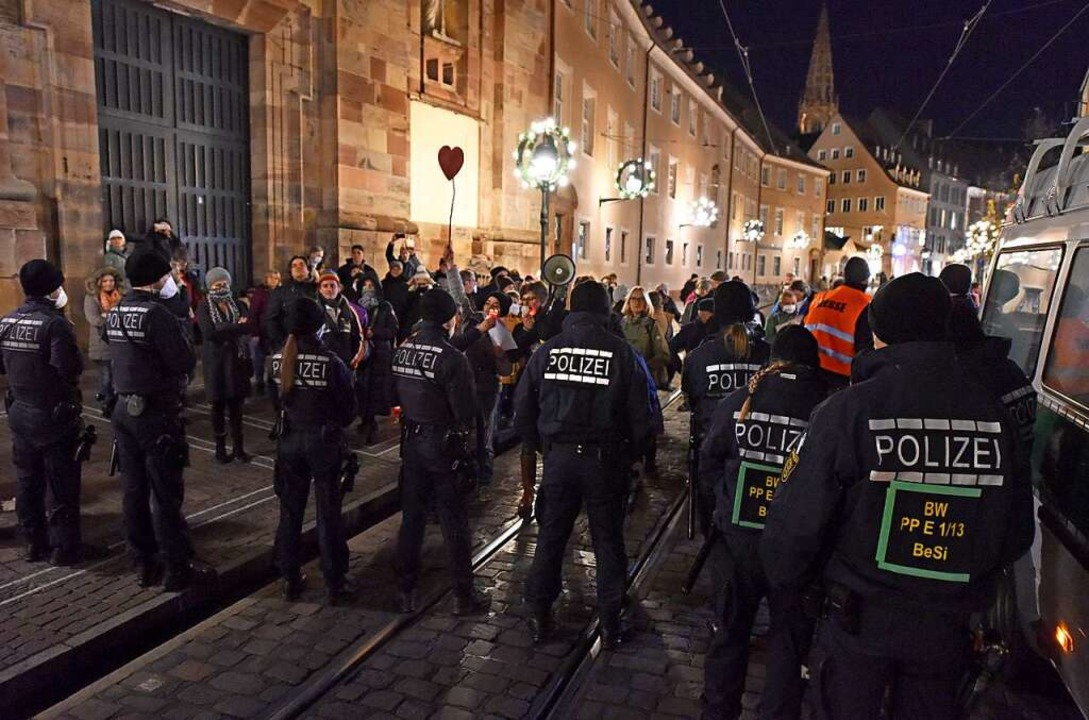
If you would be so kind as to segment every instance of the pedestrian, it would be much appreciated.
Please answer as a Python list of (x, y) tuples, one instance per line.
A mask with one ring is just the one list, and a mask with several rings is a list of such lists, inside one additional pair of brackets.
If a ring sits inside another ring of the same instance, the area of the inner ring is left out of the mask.
[(278, 423), (274, 489), (280, 501), (280, 513), (275, 546), (278, 567), (282, 580), (282, 595), (286, 601), (297, 601), (305, 587), (306, 579), (301, 570), (303, 560), (301, 534), (311, 483), (314, 487), (320, 566), (329, 603), (338, 603), (355, 591), (346, 579), (349, 553), (342, 523), (342, 469), (348, 450), (343, 439), (343, 428), (351, 424), (356, 412), (350, 370), (316, 335), (325, 323), (325, 313), (314, 300), (302, 295), (287, 306), (285, 326), (288, 332), (283, 348), (272, 357), (273, 380), (279, 388), (283, 411)]
[[(494, 454), (493, 441), (495, 429), (497, 404), (500, 388), (500, 377), (509, 375), (512, 371), (512, 364), (507, 352), (493, 338), (488, 332), (478, 332), (476, 338), (464, 351), (473, 372), (477, 396), (477, 409), (475, 436), (476, 443), (477, 485), (481, 488), (489, 488), (494, 475)], [(497, 324), (506, 316), (512, 303), (505, 295), (497, 291), (492, 293), (483, 303), (483, 316), (474, 315), (472, 320), (483, 321), (489, 318)]]
[(623, 640), (620, 619), (627, 565), (623, 537), (624, 508), (631, 460), (652, 432), (646, 379), (637, 364), (634, 350), (621, 338), (606, 330), (610, 310), (608, 293), (601, 283), (590, 281), (571, 290), (570, 311), (559, 334), (544, 344), (531, 358), (517, 390), (515, 422), (520, 435), (544, 452), (544, 470), (538, 514), (539, 530), (532, 568), (525, 589), (531, 635), (535, 644), (546, 640), (554, 629), (551, 608), (561, 589), (561, 574), (565, 547), (579, 510), (585, 504), (593, 544), (597, 574), (597, 603), (604, 647), (612, 649)]
[[(317, 299), (317, 286), (311, 279), (309, 259), (301, 255), (294, 255), (289, 262), (289, 275), (286, 281), (270, 293), (264, 320), (264, 330), (267, 341), (267, 351), (268, 358), (281, 351), (289, 333), (287, 327), (287, 308), (301, 297)], [(278, 387), (274, 384), (269, 386), (270, 395), (274, 408), (279, 411), (279, 402)], [(266, 375), (271, 377), (271, 365)]]
[(433, 497), (449, 555), (455, 600), (454, 615), (467, 615), (484, 612), (490, 601), (474, 589), (471, 562), (471, 545), (466, 508), (458, 468), (469, 455), (468, 436), (476, 417), (476, 394), (472, 371), (467, 358), (449, 343), (459, 307), (445, 290), (437, 289), (424, 293), (419, 301), (421, 324), (394, 354), (393, 370), (401, 403), (403, 476), (402, 485), (402, 523), (398, 539), (398, 563), (402, 613), (415, 612), (418, 602), (416, 590), (427, 513)]
[(363, 399), (365, 404), (361, 412), (362, 423), (360, 427), (366, 445), (372, 445), (376, 442), (378, 433), (377, 416), (388, 416), (392, 407), (396, 404), (392, 371), (392, 360), (398, 334), (398, 320), (390, 302), (380, 299), (377, 288), (372, 279), (368, 278), (363, 281), (359, 303), (367, 311), (368, 324), (365, 330), (367, 340), (371, 343), (373, 351), (363, 365), (362, 381), (364, 385)]
[(194, 371), (195, 361), (192, 345), (168, 310), (158, 301), (163, 291), (173, 283), (170, 264), (161, 253), (145, 250), (134, 253), (126, 262), (126, 274), (133, 288), (107, 316), (107, 337), (114, 366), (114, 383), (119, 397), (112, 418), (124, 491), (123, 508), (127, 543), (137, 569), (140, 586), (149, 587), (162, 583), (166, 591), (179, 591), (188, 586), (195, 576), (203, 575), (191, 563), (193, 553), (182, 508), (184, 493), (183, 471), (189, 455), (181, 411), (184, 379)]
[(118, 273), (120, 278), (119, 289), (123, 288), (125, 283), (124, 266), (129, 254), (127, 247), (127, 242), (124, 233), (117, 229), (112, 229), (108, 235), (104, 257), (104, 266), (111, 268)]
[(637, 285), (630, 289), (624, 302), (621, 314), (621, 325), (625, 338), (647, 363), (655, 383), (661, 389), (667, 384), (668, 346), (653, 315), (654, 310), (643, 288)]
[(711, 281), (707, 278), (703, 278), (698, 281), (689, 297), (685, 299), (686, 305), (682, 313), (681, 324), (686, 324), (692, 321), (699, 305), (699, 301), (704, 298), (712, 298), (713, 289)]
[[(826, 592), (825, 615), (815, 642), (814, 682), (818, 706), (828, 718), (872, 718), (884, 714), (891, 720), (918, 718), (950, 720), (959, 716), (955, 702), (970, 653), (969, 616), (990, 606), (1001, 570), (1029, 549), (1034, 535), (1032, 479), (1013, 424), (1004, 407), (957, 362), (951, 345), (944, 341), (951, 299), (940, 280), (913, 273), (895, 278), (878, 291), (868, 309), (876, 350), (855, 360), (853, 385), (831, 396), (813, 412), (805, 437), (787, 459), (764, 530), (760, 552), (771, 590), (797, 587), (819, 574)], [(966, 463), (959, 449), (973, 448)]]
[(324, 257), (325, 253), (324, 248), (318, 245), (311, 245), (307, 252), (307, 263), (311, 273), (312, 280), (316, 283), (321, 272), (325, 269), (324, 264)]
[(113, 374), (108, 345), (102, 333), (108, 312), (119, 303), (122, 297), (121, 286), (121, 275), (112, 267), (107, 266), (94, 273), (87, 281), (84, 299), (84, 315), (89, 327), (88, 340), (88, 357), (96, 366), (98, 373), (98, 388), (95, 398), (100, 404), (104, 417), (110, 417), (116, 398), (113, 383)]
[(268, 376), (266, 362), (270, 348), (265, 322), (270, 296), (281, 283), (281, 275), (278, 270), (270, 269), (265, 273), (264, 283), (250, 290), (249, 297), (250, 353), (252, 358), (257, 395), (265, 395)]
[(813, 621), (802, 612), (802, 587), (769, 591), (758, 553), (759, 539), (785, 457), (799, 443), (812, 409), (826, 397), (829, 390), (820, 375), (818, 344), (810, 332), (793, 324), (778, 333), (771, 349), (771, 364), (753, 376), (748, 385), (731, 393), (715, 409), (701, 452), (701, 462), (713, 475), (715, 496), (714, 541), (709, 559), (715, 596), (711, 641), (704, 662), (703, 718), (736, 718), (740, 716), (753, 625), (761, 600), (767, 597), (772, 623), (766, 639), (769, 656), (759, 716), (764, 720), (800, 719), (803, 688), (801, 670), (813, 631)]
[[(752, 296), (747, 285), (739, 281), (729, 281), (721, 284), (713, 294), (716, 328), (701, 345), (686, 356), (682, 376), (682, 386), (691, 414), (690, 441), (695, 443), (697, 451), (709, 427), (714, 409), (722, 399), (735, 390), (746, 387), (753, 375), (767, 363), (771, 348), (764, 340), (757, 337), (751, 324), (755, 311)], [(714, 474), (713, 469), (700, 466), (698, 478), (692, 478), (700, 524), (705, 532), (709, 529), (714, 502), (713, 488)]]
[(678, 370), (680, 366), (679, 356), (681, 352), (690, 353), (702, 344), (709, 334), (715, 330), (716, 326), (714, 319), (714, 299), (710, 297), (699, 298), (695, 306), (696, 310), (692, 320), (682, 326), (669, 342), (670, 351)]
[(778, 332), (787, 327), (801, 322), (801, 317), (798, 312), (798, 302), (793, 290), (783, 290), (778, 298), (777, 309), (773, 309), (769, 315), (764, 328), (765, 339), (772, 344)]
[(850, 382), (852, 362), (857, 354), (873, 347), (873, 341), (866, 310), (871, 298), (866, 291), (871, 273), (867, 261), (861, 257), (852, 257), (845, 264), (843, 284), (814, 297), (804, 318), (804, 326), (814, 334), (821, 349), (821, 364), (827, 380), (833, 390), (844, 387)]
[(939, 278), (947, 289), (953, 301), (954, 305), (959, 302), (967, 303), (972, 310), (978, 312), (979, 307), (977, 299), (972, 293), (972, 276), (971, 269), (966, 265), (958, 263), (951, 263), (942, 268), (939, 274)]
[(183, 247), (181, 242), (175, 233), (171, 222), (165, 218), (161, 217), (154, 221), (151, 228), (144, 237), (134, 237), (130, 243), (135, 247), (131, 247), (131, 254), (141, 251), (156, 251), (169, 262), (174, 258), (174, 254)]
[(683, 301), (688, 298), (693, 291), (694, 291), (699, 279), (699, 275), (696, 273), (692, 273), (687, 281), (683, 285), (680, 293), (680, 297)]
[(76, 565), (81, 559), (80, 496), (80, 461), (76, 458), (82, 427), (79, 381), (84, 366), (72, 325), (62, 312), (67, 303), (63, 273), (47, 260), (33, 259), (19, 269), (19, 281), (25, 297), (24, 304), (0, 319), (0, 373), (8, 377), (8, 388), (4, 400), (13, 441), (12, 460), (17, 485), (16, 514), (27, 546), (23, 557), (28, 563), (48, 559), (53, 566)]
[(422, 297), (435, 286), (435, 280), (425, 267), (420, 266), (410, 280), (408, 288), (405, 326), (401, 329), (406, 336), (411, 333), (416, 325), (421, 319), (419, 303)]
[(649, 306), (652, 308), (652, 316), (658, 327), (658, 329), (668, 349), (668, 343), (674, 335), (673, 324), (675, 317), (666, 308), (666, 300), (669, 296), (663, 296), (661, 292), (657, 290), (653, 290), (647, 294)]
[(682, 318), (682, 312), (678, 307), (674, 299), (671, 297), (668, 286), (664, 283), (659, 283), (655, 290), (661, 298), (661, 309), (670, 315), (673, 322), (681, 323)]
[(350, 256), (342, 266), (336, 271), (344, 293), (351, 302), (358, 302), (361, 292), (363, 282), (367, 279), (371, 279), (375, 287), (380, 290), (380, 281), (377, 271), (365, 261), (365, 252), (363, 246), (359, 244), (353, 244), (350, 250)]
[[(245, 452), (243, 426), (243, 404), (250, 391), (251, 361), (249, 354), (249, 338), (252, 328), (244, 305), (236, 302), (231, 289), (232, 278), (227, 270), (217, 266), (206, 273), (208, 294), (196, 311), (202, 338), (202, 367), (207, 401), (211, 406), (211, 418), (215, 444), (215, 461), (221, 463), (228, 463), (234, 460), (245, 463), (252, 458)], [(226, 449), (227, 419), (228, 417), (233, 451), (229, 455)]]
[[(416, 254), (415, 242), (402, 233), (395, 233), (388, 244), (386, 250), (386, 258), (388, 264), (391, 268), (395, 260), (402, 264), (404, 272), (407, 278), (412, 278), (423, 265)], [(399, 241), (400, 245), (395, 256), (395, 247)]]
[(196, 309), (201, 303), (204, 297), (200, 289), (200, 282), (197, 272), (191, 268), (187, 249), (179, 246), (174, 252), (171, 261), (172, 274), (176, 291), (172, 296), (165, 293), (160, 294), (159, 299), (181, 323), (183, 330), (195, 345), (201, 340), (196, 318)]
[[(323, 270), (319, 277), (318, 303), (325, 313), (325, 323), (318, 336), (348, 367), (352, 374), (357, 411), (365, 409), (365, 396), (366, 386), (363, 375), (365, 360), (369, 357), (370, 346), (366, 338), (365, 329), (368, 323), (367, 313), (363, 308), (349, 301), (343, 292), (337, 274), (331, 270)], [(365, 432), (366, 419), (361, 414), (360, 432)]]
[(399, 327), (399, 333), (398, 342), (408, 336), (408, 328), (405, 327), (408, 315), (409, 297), (409, 285), (404, 273), (403, 265), (399, 260), (395, 260), (390, 263), (389, 270), (381, 282), (382, 298), (390, 304), (397, 319)]
[[(547, 300), (548, 289), (541, 283), (523, 283), (520, 298), (520, 303), (512, 306), (512, 313), (517, 306), (520, 321), (511, 334), (518, 347), (517, 357), (523, 364), (527, 364), (532, 354), (544, 340), (543, 333), (544, 304)], [(520, 475), (522, 494), (519, 502), (518, 515), (524, 519), (532, 519), (536, 490), (537, 458), (540, 448), (523, 437), (520, 452)]]

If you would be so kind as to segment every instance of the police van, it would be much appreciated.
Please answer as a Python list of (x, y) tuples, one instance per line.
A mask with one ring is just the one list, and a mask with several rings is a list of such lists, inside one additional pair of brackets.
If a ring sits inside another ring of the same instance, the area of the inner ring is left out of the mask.
[(993, 615), (1009, 642), (1033, 647), (1054, 664), (1083, 713), (1089, 713), (1089, 150), (1089, 119), (1078, 119), (1068, 137), (1039, 140), (1019, 195), (1005, 222), (986, 286), (981, 317), (986, 333), (1012, 338), (1010, 356), (1032, 380), (1038, 401), (1031, 458), (1038, 532), (1031, 553), (1015, 566), (1013, 575), (1000, 592)]

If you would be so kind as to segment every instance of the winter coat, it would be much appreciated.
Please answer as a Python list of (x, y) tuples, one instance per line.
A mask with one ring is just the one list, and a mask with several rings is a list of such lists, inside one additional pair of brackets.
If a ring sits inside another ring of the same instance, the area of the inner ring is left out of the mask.
[(625, 338), (646, 362), (657, 385), (665, 385), (664, 371), (668, 364), (669, 358), (668, 348), (662, 336), (654, 319), (645, 315), (639, 316), (626, 316), (621, 320)]
[(127, 282), (125, 271), (125, 264), (130, 254), (129, 252), (121, 252), (111, 249), (107, 249), (104, 255), (104, 263), (105, 267), (112, 268), (119, 273), (120, 279), (118, 282), (119, 287)]
[(373, 347), (371, 354), (365, 362), (363, 380), (366, 384), (364, 407), (360, 414), (364, 419), (376, 416), (386, 416), (396, 403), (395, 384), (392, 372), (392, 360), (398, 334), (398, 320), (389, 302), (383, 301), (369, 312), (369, 321), (370, 341)]
[(353, 277), (352, 270), (356, 267), (350, 259), (338, 268), (337, 273), (343, 291), (350, 301), (357, 302), (360, 296), (364, 282), (368, 279), (372, 281), (379, 296), (382, 294), (382, 286), (377, 271), (371, 266), (365, 263), (360, 267), (361, 271)]
[(251, 333), (259, 337), (264, 348), (267, 344), (267, 334), (264, 323), (271, 293), (267, 286), (261, 284), (250, 291), (249, 315), (251, 328)]
[(499, 390), (499, 377), (509, 375), (512, 370), (512, 364), (507, 354), (497, 355), (494, 349), (495, 345), (488, 333), (483, 333), (477, 340), (467, 347), (464, 353), (468, 359), (473, 372), (477, 391), (478, 407), (484, 412), (490, 411), (494, 406)]
[(400, 339), (406, 337), (409, 332), (408, 318), (409, 298), (409, 289), (407, 281), (403, 274), (396, 278), (388, 274), (382, 282), (383, 299), (390, 304), (399, 325)]
[(287, 338), (288, 309), (297, 300), (304, 297), (316, 300), (317, 294), (317, 286), (309, 281), (299, 282), (289, 279), (270, 293), (267, 307), (264, 314), (263, 327), (268, 351), (274, 353), (282, 348)]
[(88, 349), (88, 357), (93, 361), (106, 361), (110, 359), (109, 346), (102, 336), (102, 330), (106, 321), (104, 315), (106, 309), (100, 304), (98, 283), (103, 275), (110, 274), (114, 276), (116, 283), (116, 289), (120, 296), (122, 289), (123, 276), (112, 267), (107, 266), (97, 271), (86, 283), (83, 309), (85, 317), (90, 327)]
[[(323, 345), (332, 351), (354, 372), (353, 362), (361, 350), (365, 341), (363, 330), (365, 323), (366, 312), (351, 303), (342, 294), (330, 302), (319, 296), (319, 303), (322, 307), (324, 318), (323, 328), (319, 331)], [(330, 315), (330, 309), (335, 309), (335, 317)]]
[[(205, 389), (208, 403), (243, 398), (249, 395), (250, 388), (249, 381), (253, 369), (247, 368), (248, 344), (247, 339), (252, 329), (248, 323), (228, 322), (214, 323), (210, 308), (211, 299), (207, 298), (197, 307), (197, 319), (203, 340), (201, 348)], [(247, 309), (243, 303), (237, 303), (241, 317), (247, 317)]]

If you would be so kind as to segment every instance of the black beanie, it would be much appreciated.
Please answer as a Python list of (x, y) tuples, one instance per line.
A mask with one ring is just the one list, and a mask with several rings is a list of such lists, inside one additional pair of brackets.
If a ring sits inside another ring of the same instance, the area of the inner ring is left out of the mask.
[(510, 308), (513, 302), (509, 296), (502, 292), (498, 291), (494, 291), (487, 296), (487, 298), (496, 298), (500, 308), (499, 313), (501, 317), (507, 316), (510, 310)]
[(447, 291), (436, 288), (425, 292), (419, 300), (420, 315), (422, 320), (444, 324), (457, 314), (458, 308), (456, 303)]
[(305, 297), (296, 300), (289, 306), (287, 314), (287, 328), (289, 333), (296, 335), (311, 335), (317, 332), (323, 325), (326, 317), (325, 313), (315, 300)]
[(983, 330), (974, 305), (967, 299), (963, 297), (953, 297), (951, 310), (948, 317), (946, 339), (954, 344), (959, 348), (969, 346), (985, 339), (986, 335)]
[(740, 281), (731, 280), (720, 284), (714, 291), (714, 309), (715, 317), (720, 326), (724, 327), (729, 324), (750, 322), (755, 314), (755, 306), (751, 292), (747, 285)]
[(611, 306), (608, 293), (604, 286), (599, 281), (587, 281), (576, 286), (571, 291), (570, 306), (571, 312), (586, 312), (606, 316), (610, 314)]
[(125, 264), (125, 274), (132, 287), (137, 288), (152, 285), (171, 272), (171, 266), (166, 257), (157, 252), (149, 250), (141, 250), (129, 257)]
[(714, 313), (715, 307), (713, 298), (705, 297), (697, 300), (696, 305), (696, 310), (699, 312), (709, 312)]
[(844, 270), (844, 277), (845, 283), (851, 286), (865, 286), (868, 282), (871, 276), (869, 265), (865, 259), (856, 256), (849, 259), (846, 264)]
[(771, 351), (771, 359), (816, 368), (820, 367), (819, 349), (818, 342), (811, 332), (801, 325), (789, 325), (777, 333), (774, 339)]
[(493, 280), (501, 273), (506, 273), (509, 275), (508, 269), (502, 266), (496, 266), (488, 270)]
[(952, 303), (948, 291), (939, 279), (915, 272), (895, 278), (878, 290), (869, 306), (868, 315), (870, 326), (874, 335), (887, 344), (915, 341), (940, 341), (946, 337), (946, 326)]
[(57, 267), (43, 259), (33, 259), (24, 264), (20, 269), (19, 274), (20, 283), (26, 297), (45, 297), (59, 288), (64, 282), (64, 275)]
[(939, 278), (945, 286), (950, 294), (955, 295), (967, 295), (971, 290), (971, 271), (969, 267), (963, 264), (948, 264), (940, 271)]

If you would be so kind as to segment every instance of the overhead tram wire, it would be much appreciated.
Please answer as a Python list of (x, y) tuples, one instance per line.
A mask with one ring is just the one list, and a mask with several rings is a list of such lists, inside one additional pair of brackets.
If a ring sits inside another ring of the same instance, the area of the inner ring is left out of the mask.
[(717, 0), (732, 37), (748, 82), (756, 107), (773, 154), (777, 155), (778, 151), (755, 88), (751, 67), (748, 57), (748, 49), (741, 44), (730, 19), (724, 0)]
[(1078, 12), (1050, 38), (997, 89), (988, 98), (978, 105), (972, 113), (947, 135), (941, 138), (943, 140), (952, 138), (982, 110), (988, 105), (1025, 70), (1052, 44), (1089, 9), (1089, 2), (1085, 2)]
[(987, 0), (976, 14), (964, 22), (961, 35), (946, 64), (921, 104), (905, 127), (902, 134), (892, 150), (897, 151), (932, 98), (946, 75), (989, 7), (993, 0)]

